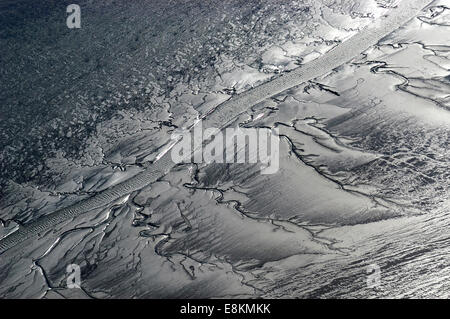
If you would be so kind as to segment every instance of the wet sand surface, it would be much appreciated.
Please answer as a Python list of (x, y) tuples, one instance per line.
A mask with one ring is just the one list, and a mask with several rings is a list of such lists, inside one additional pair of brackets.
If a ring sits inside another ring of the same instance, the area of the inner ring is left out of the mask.
[[(162, 2), (149, 6), (147, 1), (125, 2), (81, 3), (83, 28), (70, 31), (60, 20), (66, 4), (47, 2), (28, 16), (19, 14), (2, 29), (1, 162), (0, 238), (8, 249), (0, 255), (0, 294), (5, 297), (74, 298), (103, 298), (126, 297), (151, 298), (274, 297), (278, 298), (357, 297), (448, 297), (448, 242), (449, 127), (450, 3), (443, 1), (417, 1), (394, 3), (387, 1), (344, 1), (338, 5), (328, 1), (256, 2)], [(280, 168), (276, 174), (262, 175), (257, 164), (192, 164), (168, 165), (167, 156), (154, 162), (169, 143), (171, 134), (177, 128), (189, 127), (201, 116), (212, 128), (226, 124), (255, 128), (278, 128), (280, 136)], [(75, 263), (81, 266), (82, 289), (66, 289), (66, 266)], [(381, 270), (380, 284), (373, 288), (367, 286), (367, 266), (376, 264)], [(1, 6), (2, 17), (19, 11), (22, 1)], [(404, 17), (392, 24), (392, 33), (386, 32), (388, 18), (399, 14), (400, 9)], [(63, 217), (54, 213), (75, 204)], [(380, 35), (364, 30), (381, 30)]]

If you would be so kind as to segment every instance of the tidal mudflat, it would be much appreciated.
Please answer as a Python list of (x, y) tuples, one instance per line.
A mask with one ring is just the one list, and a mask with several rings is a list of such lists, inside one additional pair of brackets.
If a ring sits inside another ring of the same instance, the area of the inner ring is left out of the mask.
[[(2, 30), (1, 132), (0, 293), (3, 297), (76, 298), (194, 298), (239, 297), (301, 298), (444, 297), (448, 297), (449, 220), (449, 129), (450, 3), (446, 1), (344, 1), (338, 4), (327, 1), (271, 1), (151, 2), (142, 0), (131, 3), (78, 1), (82, 11), (82, 28), (73, 30), (60, 23), (65, 4), (40, 4), (31, 16), (24, 15), (21, 1), (0, 6), (5, 26)], [(269, 175), (260, 174), (260, 165), (235, 163), (173, 163), (167, 150), (173, 131), (192, 127), (201, 118), (205, 126), (277, 129), (280, 138), (278, 171)], [(68, 265), (80, 267), (80, 288), (68, 288)], [(374, 283), (369, 270), (376, 267), (379, 277)]]

